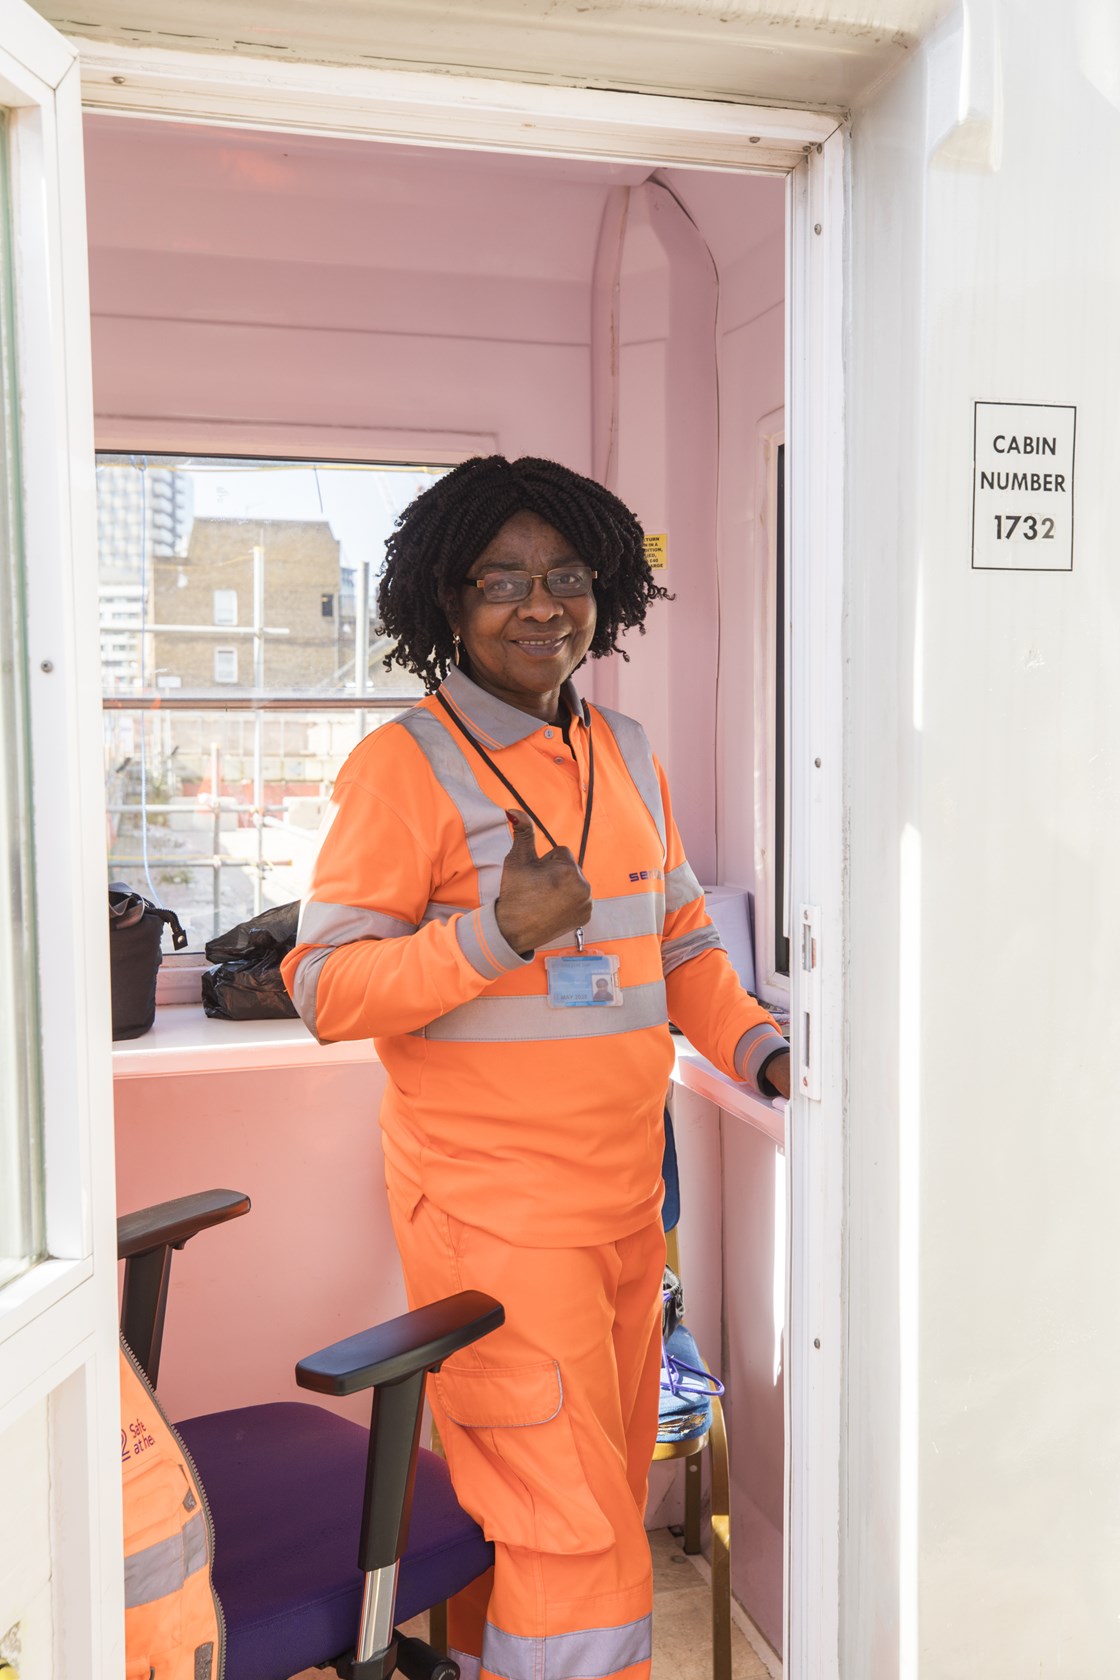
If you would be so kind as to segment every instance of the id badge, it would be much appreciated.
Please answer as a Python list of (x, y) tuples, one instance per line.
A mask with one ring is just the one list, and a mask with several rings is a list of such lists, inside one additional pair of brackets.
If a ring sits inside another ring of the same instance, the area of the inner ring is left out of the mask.
[(619, 959), (616, 955), (586, 953), (545, 958), (548, 981), (547, 1004), (553, 1008), (598, 1007), (621, 1007), (623, 1000), (618, 979)]

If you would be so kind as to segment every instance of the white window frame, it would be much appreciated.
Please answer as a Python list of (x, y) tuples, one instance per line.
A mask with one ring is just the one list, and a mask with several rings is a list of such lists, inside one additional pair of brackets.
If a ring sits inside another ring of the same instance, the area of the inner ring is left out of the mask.
[(213, 624), (217, 627), (236, 627), (238, 623), (238, 593), (236, 589), (213, 589), (212, 597)]
[[(146, 422), (127, 435), (125, 443), (104, 453), (142, 458), (149, 468), (159, 468), (162, 453), (217, 459), (231, 453), (240, 462), (258, 461), (261, 465), (387, 467), (446, 467), (472, 455), (493, 453), (499, 445), (493, 434), (460, 434), (463, 441), (458, 451), (448, 448), (455, 435), (443, 434), (438, 448), (428, 447), (429, 458), (406, 454), (400, 447), (402, 436), (415, 436), (422, 442), (426, 434), (398, 434), (378, 452), (364, 448), (347, 459), (322, 450), (319, 428), (302, 433), (307, 448), (293, 456), (290, 429), (273, 430), (222, 428), (223, 439), (234, 448), (219, 451), (208, 446), (209, 430), (188, 424), (191, 440), (154, 451), (150, 444), (151, 432), (163, 430)], [(190, 696), (183, 710), (189, 712), (243, 710), (254, 718), (253, 785), (246, 804), (219, 795), (218, 802), (223, 810), (251, 816), (265, 811), (263, 728), (265, 714), (279, 707), (328, 716), (350, 712), (357, 721), (359, 739), (370, 728), (370, 715), (407, 708), (419, 696), (416, 690), (404, 689), (398, 694), (359, 692), (327, 696), (287, 692), (241, 679), (238, 647), (227, 645), (213, 647), (212, 686), (217, 689), (240, 686), (241, 695)], [(235, 860), (253, 870), (255, 911), (263, 909), (263, 885), (265, 877), (264, 826), (256, 822), (256, 849), (254, 858)], [(250, 662), (255, 666), (256, 639), (253, 624), (207, 628), (206, 634), (220, 635), (222, 627), (235, 631), (250, 648)], [(142, 713), (148, 709), (145, 702), (133, 707), (131, 695), (103, 691), (103, 706)], [(169, 692), (183, 688), (179, 675), (156, 674), (155, 689)], [(165, 956), (165, 963), (187, 962), (198, 957), (193, 943), (185, 952)], [(219, 675), (218, 657), (233, 657), (234, 671), (230, 676)], [(216, 787), (221, 781), (220, 759), (211, 761), (211, 781)], [(259, 450), (248, 450), (248, 438), (267, 440)], [(360, 638), (355, 634), (355, 663), (361, 662)], [(339, 619), (337, 611), (330, 616), (337, 636)], [(338, 591), (330, 592), (336, 610), (341, 598)]]
[[(783, 173), (789, 183), (786, 324), (789, 449), (797, 465), (795, 497), (787, 477), (786, 542), (791, 590), (800, 604), (792, 645), (791, 764), (791, 904), (817, 907), (823, 1003), (815, 1034), (820, 1070), (819, 1099), (796, 1093), (785, 1124), (790, 1240), (787, 1360), (786, 1680), (838, 1680), (841, 1502), (843, 1145), (842, 1010), (844, 918), (841, 611), (844, 519), (843, 310), (847, 136), (841, 113), (412, 72), (258, 61), (238, 56), (182, 53), (81, 41), (84, 101), (89, 110), (284, 132), (399, 140), (405, 143)], [(279, 428), (174, 424), (145, 430), (146, 449), (287, 453)], [(316, 450), (358, 457), (438, 460), (437, 443), (450, 444), (449, 460), (463, 458), (458, 439), (428, 437), (423, 445), (350, 432), (349, 441), (316, 432)], [(98, 438), (103, 449), (135, 448), (135, 422), (122, 421)], [(801, 981), (793, 972), (790, 1010), (799, 1018)]]
[[(216, 646), (213, 651), (213, 679), (215, 684), (235, 684), (239, 682), (238, 667), (238, 651), (236, 647)], [(232, 674), (229, 674), (228, 664), (224, 669), (220, 668), (223, 661), (232, 661)]]
[[(38, 946), (40, 971), (46, 1259), (0, 1291), (0, 1437), (10, 1441), (44, 1415), (49, 1486), (50, 1589), (30, 1613), (25, 1657), (37, 1675), (117, 1680), (124, 1667), (116, 1304), (115, 1209), (106, 901), (99, 852), (105, 827), (100, 761), (100, 698), (89, 318), (79, 70), (73, 48), (21, 0), (0, 0), (0, 102), (10, 113), (16, 368), (19, 386), (20, 489), (24, 544)], [(11, 1532), (32, 1532), (31, 1517), (21, 1526), (17, 1509)]]

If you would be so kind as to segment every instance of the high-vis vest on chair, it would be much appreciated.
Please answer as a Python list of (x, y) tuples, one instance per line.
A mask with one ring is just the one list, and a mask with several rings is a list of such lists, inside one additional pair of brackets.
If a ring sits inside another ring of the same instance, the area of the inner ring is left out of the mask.
[(222, 1671), (223, 1617), (211, 1580), (213, 1536), (203, 1490), (182, 1442), (165, 1416), (140, 1367), (122, 1341), (120, 1354), (121, 1450), (124, 1513), (126, 1680), (219, 1680)]

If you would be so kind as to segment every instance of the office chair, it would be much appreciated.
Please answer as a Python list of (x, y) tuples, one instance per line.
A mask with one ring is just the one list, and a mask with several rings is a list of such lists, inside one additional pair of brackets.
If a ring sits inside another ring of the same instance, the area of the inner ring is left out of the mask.
[[(701, 1553), (701, 1454), (708, 1449), (711, 1504), (711, 1578), (713, 1651), (712, 1660), (713, 1680), (731, 1680), (731, 1631), (729, 1470), (726, 1425), (718, 1394), (690, 1393), (684, 1404), (662, 1386), (658, 1438), (652, 1461), (683, 1460), (685, 1464), (685, 1515), (683, 1549), (688, 1555)], [(680, 1195), (676, 1151), (670, 1111), (666, 1108), (663, 1171), (666, 1192), (661, 1216), (666, 1234), (667, 1264), (679, 1275), (679, 1253), (676, 1229), (680, 1216)], [(684, 1323), (678, 1323), (667, 1344), (667, 1352), (686, 1367), (701, 1371), (707, 1368), (694, 1338)]]
[[(401, 1639), (394, 1627), (458, 1591), (491, 1566), (493, 1549), (455, 1500), (445, 1463), (418, 1446), (426, 1374), (456, 1351), (501, 1325), (505, 1314), (497, 1301), (477, 1292), (464, 1292), (333, 1344), (296, 1364), (299, 1386), (338, 1397), (373, 1388), (372, 1417), (369, 1431), (311, 1403), (273, 1403), (204, 1415), (174, 1424), (197, 1468), (212, 1514), (215, 1536), (213, 1580), (226, 1620), (226, 1680), (284, 1680), (306, 1667), (333, 1663), (348, 1680), (386, 1680), (398, 1666), (412, 1680), (457, 1680), (458, 1667), (418, 1640)], [(120, 1331), (154, 1387), (158, 1379), (172, 1253), (201, 1231), (249, 1212), (247, 1195), (212, 1189), (124, 1216), (118, 1220), (118, 1258), (126, 1262)]]

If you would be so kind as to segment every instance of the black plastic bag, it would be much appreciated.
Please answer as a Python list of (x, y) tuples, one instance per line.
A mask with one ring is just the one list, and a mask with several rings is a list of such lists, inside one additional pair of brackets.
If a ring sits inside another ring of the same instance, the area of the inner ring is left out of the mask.
[(298, 901), (265, 911), (208, 942), (205, 948), (207, 959), (218, 964), (202, 976), (202, 1000), (207, 1017), (235, 1020), (293, 1018), (298, 1014), (285, 988), (280, 971), (280, 961), (294, 947), (300, 906)]
[(157, 973), (162, 960), (161, 942), (165, 925), (171, 927), (174, 947), (177, 951), (186, 945), (187, 937), (175, 912), (155, 905), (122, 882), (112, 882), (108, 887), (110, 939), (112, 1034), (114, 1040), (133, 1038), (148, 1032), (154, 1023)]

